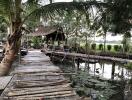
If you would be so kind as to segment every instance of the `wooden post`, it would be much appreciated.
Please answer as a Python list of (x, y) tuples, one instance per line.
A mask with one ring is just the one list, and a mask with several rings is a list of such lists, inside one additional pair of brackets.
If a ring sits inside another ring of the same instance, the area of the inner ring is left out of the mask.
[(100, 64), (102, 71), (102, 77), (104, 73), (104, 63), (102, 62), (100, 62)]
[(88, 38), (86, 34), (86, 43), (85, 47), (86, 49), (85, 54), (86, 52), (87, 58), (86, 64), (85, 67), (86, 65), (89, 70), (89, 56), (88, 43)]
[(124, 70), (122, 66), (121, 77), (122, 81), (124, 78)]
[(94, 64), (94, 77), (96, 74), (96, 64)]
[(79, 70), (80, 62), (80, 58), (77, 58), (77, 70)]
[(114, 79), (115, 67), (115, 62), (113, 62), (112, 65), (111, 78), (113, 81)]

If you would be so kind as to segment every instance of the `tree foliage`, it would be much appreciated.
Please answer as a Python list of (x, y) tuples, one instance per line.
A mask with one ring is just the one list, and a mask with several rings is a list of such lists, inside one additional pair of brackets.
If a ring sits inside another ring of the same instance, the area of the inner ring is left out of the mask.
[(131, 0), (106, 0), (106, 3), (110, 4), (109, 5), (109, 7), (107, 7), (108, 11), (106, 12), (110, 14), (110, 19), (111, 19), (110, 23), (111, 25), (111, 29), (116, 33), (125, 33), (129, 31), (130, 31), (130, 30), (132, 26), (132, 4)]

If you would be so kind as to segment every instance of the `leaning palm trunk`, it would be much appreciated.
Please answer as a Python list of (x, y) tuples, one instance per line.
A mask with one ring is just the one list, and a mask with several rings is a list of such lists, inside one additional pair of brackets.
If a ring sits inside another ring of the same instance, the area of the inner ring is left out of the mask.
[(1, 62), (0, 65), (0, 76), (3, 76), (8, 74), (10, 70), (14, 60), (15, 60), (16, 57), (18, 53), (20, 45), (21, 34), (21, 30), (20, 29), (16, 29), (15, 32), (11, 32), (8, 37), (7, 40), (5, 50), (4, 57)]

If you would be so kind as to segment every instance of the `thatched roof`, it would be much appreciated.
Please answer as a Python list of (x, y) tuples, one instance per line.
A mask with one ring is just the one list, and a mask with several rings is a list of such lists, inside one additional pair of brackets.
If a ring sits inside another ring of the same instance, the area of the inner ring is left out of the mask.
[(62, 33), (63, 31), (60, 27), (56, 26), (51, 26), (53, 27), (49, 26), (45, 26), (41, 25), (35, 30), (37, 31), (33, 31), (35, 32), (29, 34), (29, 36), (44, 36), (57, 32), (58, 33)]

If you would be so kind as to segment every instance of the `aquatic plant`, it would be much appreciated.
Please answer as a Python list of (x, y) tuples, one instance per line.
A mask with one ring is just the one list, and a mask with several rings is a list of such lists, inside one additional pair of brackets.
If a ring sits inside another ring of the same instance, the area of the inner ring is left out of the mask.
[(98, 99), (99, 100), (110, 100), (110, 99), (113, 95), (118, 94), (119, 91), (118, 91), (120, 87), (118, 86), (120, 85), (114, 84), (115, 85), (111, 84), (108, 80), (101, 79), (101, 78), (97, 76), (93, 76), (89, 75), (89, 73), (81, 71), (80, 71), (76, 74), (78, 75), (72, 75), (72, 88), (73, 86), (76, 90), (79, 96), (90, 96), (94, 93), (95, 93)]
[[(82, 97), (92, 97), (92, 95), (96, 95), (97, 99), (98, 100), (123, 100), (121, 99), (123, 95), (124, 84), (122, 85), (123, 82), (110, 80), (105, 79), (98, 76), (89, 74), (88, 70), (78, 70), (76, 74), (71, 74), (71, 76), (69, 76), (69, 78), (72, 84), (71, 85), (76, 91), (79, 96)], [(66, 64), (65, 66), (63, 62), (63, 65), (61, 66), (60, 64), (61, 69), (65, 72), (67, 73), (68, 72), (73, 73), (74, 70), (75, 72), (75, 67), (73, 67), (67, 63)]]

